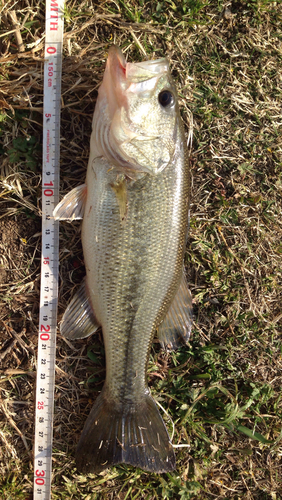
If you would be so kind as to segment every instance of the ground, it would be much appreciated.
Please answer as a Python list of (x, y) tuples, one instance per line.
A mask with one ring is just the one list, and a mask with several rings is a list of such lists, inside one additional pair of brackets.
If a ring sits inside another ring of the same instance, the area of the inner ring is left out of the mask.
[[(100, 475), (83, 476), (76, 471), (73, 456), (84, 423), (105, 377), (103, 345), (101, 332), (86, 340), (68, 342), (58, 334), (57, 347), (54, 427), (52, 499), (214, 499), (282, 499), (281, 395), (282, 377), (281, 314), (282, 286), (282, 139), (281, 103), (282, 93), (282, 3), (268, 0), (233, 1), (191, 0), (150, 2), (140, 0), (91, 2), (74, 0), (66, 3), (62, 91), (61, 164), (61, 195), (83, 182), (87, 165), (92, 116), (108, 50), (113, 41), (121, 47), (129, 61), (168, 56), (178, 90), (180, 107), (187, 135), (193, 113), (194, 137), (190, 160), (192, 180), (191, 225), (185, 262), (194, 305), (193, 335), (189, 344), (176, 352), (165, 352), (154, 342), (148, 368), (149, 384), (154, 397), (168, 413), (164, 418), (176, 444), (177, 468), (172, 474), (154, 475), (123, 465), (111, 469)], [(0, 497), (6, 500), (28, 500), (32, 499), (34, 415), (41, 243), (40, 231), (43, 80), (44, 4), (36, 0), (0, 2), (0, 167), (1, 183), (0, 206), (0, 406)], [(80, 222), (60, 225), (60, 271), (59, 318), (84, 275), (83, 258), (79, 236)]]

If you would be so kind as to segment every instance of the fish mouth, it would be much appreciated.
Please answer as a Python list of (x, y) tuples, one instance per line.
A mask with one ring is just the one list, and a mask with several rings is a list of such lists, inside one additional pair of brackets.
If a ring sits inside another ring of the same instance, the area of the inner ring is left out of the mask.
[(108, 69), (114, 81), (118, 79), (123, 83), (127, 83), (129, 85), (133, 82), (135, 83), (140, 82), (159, 76), (163, 73), (167, 72), (169, 68), (168, 60), (166, 58), (162, 58), (134, 63), (128, 63), (125, 58), (120, 48), (115, 45), (112, 45), (109, 50), (107, 64), (106, 68)]
[(134, 63), (126, 63), (126, 77), (129, 82), (138, 83), (147, 80), (156, 78), (156, 76), (160, 77), (160, 75), (168, 71), (169, 68), (167, 58), (161, 58), (154, 60), (149, 60), (144, 62)]
[[(117, 167), (145, 173), (158, 173), (162, 171), (171, 159), (175, 148), (173, 141), (159, 133), (156, 129), (144, 126), (142, 122), (146, 122), (146, 112), (139, 113), (138, 101), (144, 103), (143, 109), (150, 109), (150, 96), (154, 94), (158, 86), (169, 70), (168, 60), (164, 58), (133, 63), (127, 62), (119, 47), (112, 45), (109, 50), (103, 82), (99, 90), (99, 102), (97, 108), (97, 118), (94, 128), (94, 134), (96, 138), (97, 150)], [(164, 142), (164, 149), (157, 144)], [(148, 106), (146, 108), (146, 98)]]
[(106, 71), (109, 71), (114, 81), (118, 78), (122, 78), (124, 79), (126, 75), (126, 66), (127, 64), (124, 56), (119, 47), (118, 47), (114, 45), (112, 46), (111, 46), (108, 53), (108, 57), (106, 65)]

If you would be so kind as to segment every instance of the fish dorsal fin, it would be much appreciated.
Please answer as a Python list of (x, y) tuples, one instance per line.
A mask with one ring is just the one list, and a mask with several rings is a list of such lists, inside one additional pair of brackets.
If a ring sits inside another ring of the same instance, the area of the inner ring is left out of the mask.
[(158, 328), (158, 338), (163, 348), (172, 349), (176, 349), (181, 345), (186, 343), (189, 339), (191, 331), (193, 317), (192, 300), (192, 296), (187, 284), (185, 276), (183, 272), (179, 288), (163, 321)]
[(55, 208), (53, 214), (54, 218), (57, 220), (66, 220), (70, 221), (74, 220), (83, 219), (84, 212), (86, 199), (86, 191), (87, 193), (86, 183), (73, 189), (66, 195), (63, 198)]
[(75, 340), (76, 339), (81, 339), (89, 336), (98, 329), (99, 325), (96, 319), (88, 296), (86, 284), (86, 280), (84, 279), (82, 284), (69, 303), (62, 319), (60, 327), (60, 331), (63, 336), (69, 339)]

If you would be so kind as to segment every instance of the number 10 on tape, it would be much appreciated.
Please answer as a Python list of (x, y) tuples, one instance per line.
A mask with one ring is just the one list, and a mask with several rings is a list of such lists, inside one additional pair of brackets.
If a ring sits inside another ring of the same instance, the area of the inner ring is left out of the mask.
[(34, 500), (50, 500), (51, 496), (52, 454), (53, 415), (55, 379), (55, 359), (58, 291), (59, 235), (58, 222), (53, 219), (52, 215), (59, 198), (60, 120), (61, 80), (62, 62), (63, 30), (63, 20), (64, 0), (51, 1), (46, 0), (46, 21), (45, 25), (46, 35), (45, 42), (43, 130), (42, 198), (42, 244), (40, 301), (36, 396), (34, 456)]

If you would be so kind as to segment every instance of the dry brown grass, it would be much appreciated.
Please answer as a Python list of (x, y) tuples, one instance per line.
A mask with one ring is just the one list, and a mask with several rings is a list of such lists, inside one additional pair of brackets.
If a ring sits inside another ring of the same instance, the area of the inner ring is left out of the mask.
[[(282, 497), (281, 401), (282, 369), (281, 347), (282, 221), (282, 141), (281, 137), (282, 57), (281, 3), (264, 0), (247, 3), (239, 0), (225, 3), (199, 0), (183, 2), (79, 2), (75, 0), (67, 3), (65, 19), (61, 128), (61, 188), (63, 194), (83, 181), (87, 165), (92, 115), (108, 49), (112, 42), (120, 45), (130, 61), (168, 54), (179, 91), (181, 111), (187, 131), (192, 110), (194, 117), (194, 141), (191, 161), (193, 181), (192, 217), (187, 259), (187, 270), (195, 307), (194, 335), (190, 346), (174, 354), (161, 353), (156, 343), (149, 365), (149, 380), (155, 396), (170, 413), (176, 425), (175, 444), (190, 444), (190, 448), (177, 448), (178, 468), (174, 474), (159, 477), (122, 465), (102, 475), (85, 478), (75, 471), (73, 457), (75, 446), (96, 394), (101, 388), (105, 373), (101, 333), (87, 340), (70, 343), (58, 335), (56, 370), (53, 465), (54, 469), (53, 499), (179, 498), (184, 499), (278, 499)], [(4, 499), (30, 499), (32, 494), (32, 447), (34, 428), (34, 399), (40, 271), (40, 187), (43, 90), (44, 5), (37, 0), (14, 1), (0, 2), (0, 169), (1, 181), (0, 204), (0, 319), (1, 323), (0, 434), (0, 497)], [(59, 318), (84, 273), (78, 224), (61, 224)], [(267, 441), (250, 439), (239, 426), (255, 431)]]

